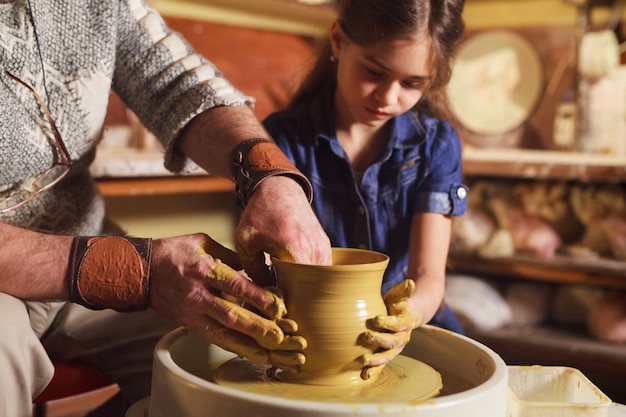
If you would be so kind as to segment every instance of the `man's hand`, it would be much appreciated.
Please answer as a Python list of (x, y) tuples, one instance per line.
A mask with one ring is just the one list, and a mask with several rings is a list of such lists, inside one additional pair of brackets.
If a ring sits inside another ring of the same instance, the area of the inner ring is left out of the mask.
[(274, 285), (265, 261), (265, 252), (278, 258), (305, 264), (330, 264), (332, 259), (329, 239), (316, 217), (300, 185), (292, 179), (284, 176), (276, 176), (264, 180), (254, 192), (242, 214), (240, 221), (235, 233), (235, 241), (237, 252), (245, 270), (255, 282), (263, 286)]
[[(237, 254), (227, 249), (204, 234), (196, 234), (163, 239), (154, 240), (152, 248), (151, 283), (151, 305), (158, 312), (195, 332), (208, 341), (248, 359), (255, 364), (271, 363), (282, 368), (295, 367), (305, 362), (301, 352), (306, 346), (306, 342), (302, 337), (285, 335), (284, 328), (291, 332), (296, 324), (282, 317), (287, 313), (282, 297), (271, 291), (257, 286), (243, 273), (236, 271), (240, 266)], [(255, 309), (257, 313), (243, 306), (244, 303)]]

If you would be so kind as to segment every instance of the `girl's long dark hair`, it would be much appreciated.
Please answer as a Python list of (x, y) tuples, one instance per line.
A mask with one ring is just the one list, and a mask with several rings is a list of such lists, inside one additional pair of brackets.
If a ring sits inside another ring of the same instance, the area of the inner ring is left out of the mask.
[[(450, 118), (446, 103), (445, 88), (450, 78), (452, 70), (452, 61), (456, 46), (465, 29), (462, 14), (465, 0), (337, 0), (338, 17), (342, 30), (351, 41), (363, 47), (387, 40), (414, 38), (426, 36), (431, 38), (433, 46), (433, 79), (428, 89), (416, 107), (417, 111), (446, 119)], [(336, 66), (331, 60), (332, 51), (329, 40), (325, 41), (315, 65), (292, 98), (290, 106), (296, 106), (310, 102), (325, 87), (336, 82)]]

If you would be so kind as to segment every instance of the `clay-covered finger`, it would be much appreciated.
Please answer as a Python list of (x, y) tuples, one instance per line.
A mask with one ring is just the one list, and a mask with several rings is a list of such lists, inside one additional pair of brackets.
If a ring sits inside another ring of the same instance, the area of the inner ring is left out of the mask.
[(264, 346), (278, 346), (284, 341), (284, 334), (275, 321), (269, 320), (242, 306), (219, 297), (213, 297), (207, 308), (208, 315), (221, 324), (231, 329), (235, 329), (244, 334), (256, 340), (259, 345)]
[(403, 332), (411, 330), (417, 325), (416, 321), (412, 314), (405, 310), (402, 313), (393, 315), (385, 316), (377, 316), (372, 319), (372, 324), (378, 329), (383, 330), (387, 330), (391, 332)]
[[(306, 349), (307, 345), (307, 341), (302, 336), (286, 335), (279, 326), (276, 321), (266, 319), (241, 306), (224, 299), (215, 297), (213, 306), (219, 305), (228, 310), (228, 316), (233, 323), (246, 324), (243, 328), (245, 334), (254, 339), (261, 347), (272, 350), (299, 351)], [(223, 324), (228, 326), (228, 322)]]
[(245, 276), (219, 260), (210, 258), (216, 263), (212, 266), (207, 274), (207, 278), (213, 281), (211, 287), (215, 287), (228, 294), (236, 297), (248, 303), (270, 318), (278, 318), (283, 317), (286, 313), (286, 307), (283, 299), (273, 292), (258, 286), (253, 283)]
[(307, 348), (308, 344), (306, 340), (303, 336), (295, 335), (296, 336), (289, 335), (285, 335), (283, 342), (279, 344), (278, 349), (288, 351), (303, 351)]
[(415, 289), (415, 282), (411, 279), (406, 279), (392, 287), (383, 297), (386, 304), (394, 303), (401, 300), (410, 298), (413, 293)]
[(262, 235), (256, 228), (249, 226), (243, 226), (239, 225), (235, 232), (235, 244), (237, 252), (244, 268), (256, 284), (264, 287), (269, 286), (274, 286), (275, 280), (269, 267), (265, 262), (266, 258), (264, 254), (269, 253), (275, 256), (291, 256), (287, 250), (281, 250), (274, 247), (272, 242)]
[(227, 328), (213, 320), (209, 320), (205, 328), (198, 332), (200, 336), (209, 342), (247, 359), (251, 362), (257, 365), (266, 364), (269, 360), (269, 355), (266, 349), (261, 347), (251, 339), (240, 333)]
[(300, 352), (290, 352), (280, 351), (269, 351), (269, 361), (274, 365), (282, 369), (289, 368), (294, 369), (294, 368), (304, 364), (306, 361), (305, 355)]
[(279, 319), (285, 316), (287, 312), (285, 303), (283, 299), (277, 295), (270, 291), (265, 290), (265, 294), (263, 299), (265, 302), (263, 306), (257, 305), (256, 300), (246, 300), (257, 308), (258, 308), (271, 319)]
[(271, 338), (256, 339), (259, 344), (263, 347), (270, 350), (299, 351), (303, 351), (307, 346), (307, 342), (304, 337), (300, 336), (285, 335), (283, 339), (280, 343), (277, 343)]
[(384, 365), (380, 365), (376, 366), (370, 366), (363, 368), (363, 369), (361, 373), (361, 379), (365, 380), (365, 381), (377, 376), (381, 373), (384, 368)]
[(361, 358), (361, 362), (363, 365), (368, 367), (373, 366), (377, 366), (384, 365), (388, 363), (392, 360), (400, 353), (402, 349), (395, 348), (375, 353), (363, 355)]
[(208, 255), (216, 259), (220, 259), (226, 264), (236, 270), (240, 270), (243, 268), (240, 261), (239, 257), (237, 253), (225, 247), (216, 241), (211, 238), (207, 236), (205, 240), (201, 242), (198, 253)]
[(265, 287), (265, 289), (273, 293), (279, 297), (283, 299), (284, 299), (284, 295), (281, 289), (275, 286), (268, 286), (270, 287)]
[(278, 326), (282, 329), (285, 334), (293, 334), (297, 332), (298, 330), (298, 324), (294, 321), (295, 320), (282, 318), (283, 319), (277, 319), (276, 322)]
[[(277, 307), (275, 313), (271, 317), (275, 319), (282, 319), (287, 313), (286, 305), (285, 305), (283, 293), (281, 289), (275, 286), (268, 286), (264, 289), (274, 294), (275, 298), (274, 297), (275, 302), (274, 303)], [(294, 332), (297, 331), (297, 324), (292, 320), (288, 320), (296, 325), (296, 330), (293, 330)], [(293, 327), (288, 322), (284, 324), (290, 327)]]
[(388, 333), (368, 330), (361, 334), (362, 339), (366, 344), (376, 346), (385, 349), (389, 349), (403, 347), (407, 344), (410, 339), (410, 332), (406, 332)]

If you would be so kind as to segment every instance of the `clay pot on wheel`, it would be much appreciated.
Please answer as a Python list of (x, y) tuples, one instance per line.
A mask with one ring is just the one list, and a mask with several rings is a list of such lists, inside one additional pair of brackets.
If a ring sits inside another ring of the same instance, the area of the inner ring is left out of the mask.
[(388, 256), (374, 251), (348, 248), (332, 248), (333, 264), (329, 266), (300, 264), (281, 260), (276, 258), (272, 259), (279, 287), (283, 292), (288, 313), (287, 317), (296, 321), (299, 325), (298, 334), (306, 338), (308, 345), (305, 350), (306, 362), (298, 373), (283, 372), (282, 379), (290, 382), (315, 385), (339, 385), (363, 383), (361, 376), (363, 366), (359, 359), (362, 355), (372, 353), (372, 348), (361, 344), (358, 336), (366, 330), (366, 321), (378, 315), (388, 314), (382, 298), (381, 289), (383, 275), (389, 261)]

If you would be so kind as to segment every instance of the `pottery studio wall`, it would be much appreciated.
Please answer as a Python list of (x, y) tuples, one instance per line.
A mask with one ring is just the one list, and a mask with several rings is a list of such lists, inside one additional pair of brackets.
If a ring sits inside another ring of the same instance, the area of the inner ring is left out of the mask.
[[(201, 52), (210, 38), (213, 46), (225, 43), (225, 48), (206, 52), (235, 84), (245, 92), (257, 97), (257, 116), (261, 118), (284, 103), (286, 90), (297, 84), (298, 78), (306, 69), (307, 64), (314, 56), (314, 40), (324, 34), (334, 14), (327, 5), (305, 6), (294, 0), (196, 0), (153, 0), (149, 2), (160, 11), (176, 29), (184, 33)], [(232, 247), (232, 232), (237, 220), (232, 192), (223, 193), (164, 195), (133, 197), (107, 197), (110, 216), (132, 234), (156, 237), (202, 231), (207, 232), (224, 244)], [(572, 26), (575, 19), (575, 9), (561, 0), (467, 0), (465, 18), (469, 30), (497, 27), (546, 26)], [(596, 20), (607, 19), (608, 14), (603, 10), (598, 10)], [(244, 32), (237, 45), (232, 43), (239, 32)], [(246, 37), (255, 44), (245, 51)], [(276, 42), (282, 43), (281, 48), (276, 48)], [(114, 102), (112, 112), (118, 111)], [(254, 78), (248, 72), (254, 70)], [(258, 82), (260, 76), (266, 82)], [(244, 61), (253, 65), (242, 65)]]

